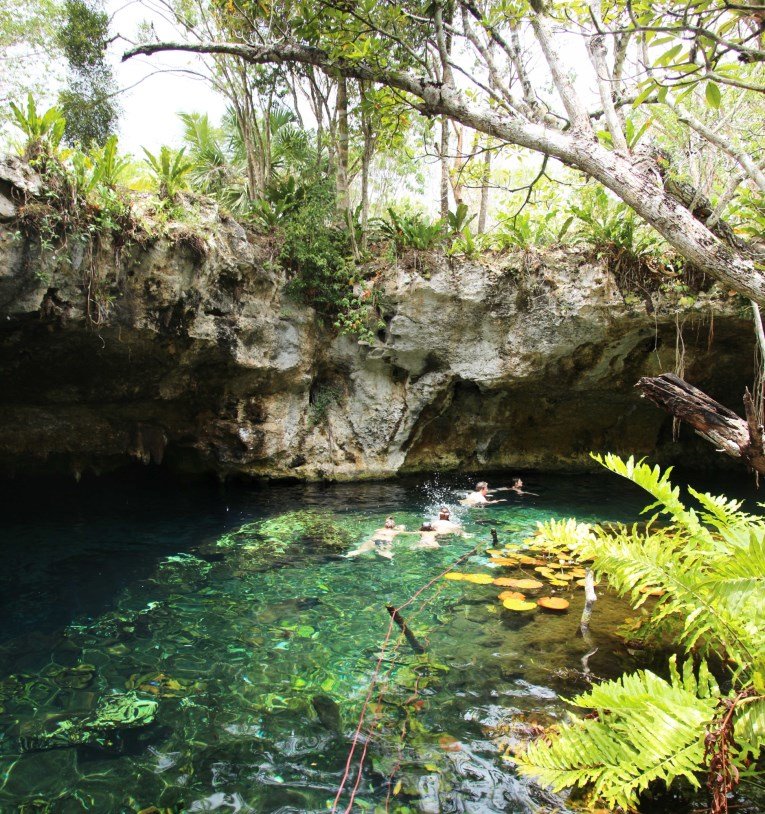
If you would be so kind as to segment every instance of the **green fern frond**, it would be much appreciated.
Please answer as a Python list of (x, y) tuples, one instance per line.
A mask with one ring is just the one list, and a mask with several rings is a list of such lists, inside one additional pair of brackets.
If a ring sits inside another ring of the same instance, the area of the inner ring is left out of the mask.
[(703, 506), (702, 518), (705, 523), (716, 528), (722, 532), (755, 524), (762, 526), (764, 518), (742, 512), (741, 507), (744, 501), (736, 500), (729, 500), (724, 496), (714, 496), (707, 493), (702, 493), (689, 486), (687, 491)]
[(577, 706), (595, 709), (598, 719), (575, 719), (552, 736), (549, 742), (539, 741), (532, 743), (518, 759), (520, 773), (537, 777), (557, 791), (569, 785), (592, 786), (593, 794), (612, 805), (632, 809), (637, 804), (638, 796), (653, 780), (662, 780), (669, 785), (675, 778), (684, 777), (693, 785), (698, 787), (697, 773), (703, 760), (705, 725), (714, 717), (717, 700), (710, 692), (713, 688), (707, 671), (697, 679), (685, 668), (681, 677), (675, 668), (669, 682), (648, 671), (643, 671), (601, 684), (570, 702)]
[(750, 756), (756, 761), (759, 757), (761, 752), (765, 747), (765, 697), (760, 696), (755, 698), (746, 699), (740, 706), (740, 711), (734, 719), (734, 735), (738, 750), (738, 757), (743, 758)]
[(651, 467), (642, 460), (635, 462), (633, 455), (625, 462), (619, 456), (609, 453), (603, 456), (596, 454), (590, 454), (593, 459), (611, 471), (629, 480), (647, 491), (655, 498), (655, 502), (644, 509), (644, 514), (658, 508), (661, 514), (669, 515), (674, 523), (683, 528), (690, 534), (708, 537), (708, 533), (701, 524), (695, 511), (684, 506), (679, 497), (680, 489), (672, 485), (670, 478), (672, 467), (668, 468), (662, 473), (658, 466)]

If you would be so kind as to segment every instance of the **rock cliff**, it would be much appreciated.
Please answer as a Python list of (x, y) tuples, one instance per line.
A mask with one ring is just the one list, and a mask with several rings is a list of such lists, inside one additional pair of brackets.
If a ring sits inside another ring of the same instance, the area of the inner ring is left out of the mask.
[(707, 444), (688, 435), (680, 446), (672, 442), (669, 418), (639, 398), (633, 386), (639, 377), (673, 369), (681, 357), (687, 379), (738, 411), (744, 386), (751, 383), (753, 338), (743, 301), (715, 288), (692, 298), (673, 294), (625, 295), (607, 266), (583, 250), (559, 249), (466, 261), (433, 256), (415, 266), (404, 258), (381, 269), (378, 282), (387, 324), (373, 345), (334, 335), (310, 308), (290, 301), (272, 240), (252, 235), (211, 207), (203, 211), (193, 233), (183, 224), (169, 224), (160, 237), (119, 247), (108, 242), (52, 249), (18, 232), (15, 204), (20, 191), (39, 182), (7, 162), (0, 169), (0, 368), (0, 467), (3, 472), (104, 471), (137, 459), (186, 471), (249, 476), (346, 479), (390, 476), (407, 470), (516, 468), (575, 469), (590, 467), (590, 449), (650, 455), (654, 460), (713, 464), (721, 460)]

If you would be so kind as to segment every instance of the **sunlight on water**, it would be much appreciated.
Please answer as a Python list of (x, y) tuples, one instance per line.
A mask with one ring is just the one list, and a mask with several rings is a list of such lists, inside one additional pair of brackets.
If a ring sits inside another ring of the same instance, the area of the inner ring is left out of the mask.
[[(514, 747), (565, 713), (560, 697), (585, 689), (580, 662), (587, 648), (576, 632), (583, 599), (579, 588), (561, 590), (572, 603), (568, 614), (513, 614), (500, 607), (497, 587), (435, 579), (459, 557), (491, 546), (490, 528), (496, 528), (502, 545), (519, 546), (542, 519), (575, 515), (582, 519), (634, 519), (644, 501), (637, 491), (609, 479), (555, 477), (526, 484), (541, 496), (512, 499), (482, 511), (459, 506), (463, 492), (449, 479), (331, 487), (301, 486), (210, 493), (198, 486), (185, 495), (164, 486), (150, 492), (130, 486), (120, 498), (83, 490), (30, 519), (21, 507), (8, 520), (0, 666), (0, 810), (26, 812), (325, 812), (332, 809), (362, 710), (366, 716), (337, 811), (344, 811), (355, 787), (354, 811), (530, 812), (567, 810), (564, 801), (514, 775), (510, 758)], [(410, 530), (435, 517), (442, 502), (451, 506), (470, 537), (445, 536), (437, 550), (416, 549), (417, 535), (396, 537), (391, 561), (370, 552), (351, 560), (341, 556), (368, 538), (390, 513)], [(611, 677), (640, 663), (613, 633), (626, 610), (605, 596), (598, 603), (592, 627), (599, 650), (589, 663), (595, 675)], [(385, 642), (391, 623), (385, 605), (400, 606), (434, 580), (402, 613), (425, 652), (417, 655), (395, 626), (390, 642)], [(476, 552), (459, 569), (498, 576), (507, 573)]]

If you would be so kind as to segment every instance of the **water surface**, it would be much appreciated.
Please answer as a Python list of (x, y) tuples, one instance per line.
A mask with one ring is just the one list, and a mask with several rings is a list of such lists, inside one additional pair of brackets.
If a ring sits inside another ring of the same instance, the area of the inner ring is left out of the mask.
[[(640, 491), (615, 477), (527, 475), (525, 488), (538, 493), (482, 510), (466, 510), (456, 503), (473, 478), (427, 478), (351, 485), (229, 486), (175, 482), (143, 471), (134, 479), (10, 486), (2, 533), (0, 660), (0, 812), (137, 812), (155, 805), (160, 811), (331, 812), (339, 787), (344, 786), (335, 810), (344, 811), (354, 793), (353, 811), (531, 812), (568, 810), (571, 804), (513, 775), (512, 763), (502, 758), (537, 728), (566, 715), (561, 697), (585, 690), (581, 660), (589, 648), (576, 633), (583, 597), (577, 589), (561, 591), (572, 603), (568, 614), (513, 614), (499, 607), (498, 588), (437, 579), (456, 560), (490, 544), (490, 527), (496, 528), (501, 544), (520, 545), (540, 521), (553, 517), (630, 521), (647, 501)], [(435, 514), (441, 502), (449, 502), (471, 536), (444, 538), (438, 550), (416, 550), (413, 537), (397, 538), (392, 562), (371, 553), (349, 561), (340, 555), (367, 538), (391, 513), (410, 530)], [(614, 632), (626, 608), (604, 596), (597, 604), (592, 627), (598, 651), (588, 662), (595, 675), (607, 677), (650, 663), (647, 656), (629, 652)], [(155, 720), (145, 726), (100, 730), (91, 725), (105, 699), (156, 702)], [(401, 606), (417, 595), (403, 613), (426, 652), (418, 655), (391, 627), (386, 605)], [(466, 559), (460, 570), (504, 575), (480, 552)], [(74, 744), (59, 736), (68, 726), (86, 735)], [(362, 715), (355, 754), (348, 766), (348, 754)]]

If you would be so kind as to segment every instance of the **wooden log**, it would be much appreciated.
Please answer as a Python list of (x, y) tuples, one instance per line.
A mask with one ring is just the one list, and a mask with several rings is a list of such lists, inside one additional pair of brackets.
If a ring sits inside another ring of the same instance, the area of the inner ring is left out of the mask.
[(640, 379), (636, 385), (643, 395), (659, 407), (693, 427), (698, 434), (717, 446), (719, 451), (743, 461), (758, 474), (765, 474), (765, 452), (763, 427), (756, 418), (751, 397), (747, 389), (744, 398), (747, 419), (742, 418), (704, 393), (673, 374), (663, 374), (657, 377), (645, 377)]
[(394, 607), (387, 605), (386, 609), (394, 621), (400, 628), (415, 653), (421, 654), (426, 652), (425, 646), (421, 645), (409, 628), (403, 618)]

